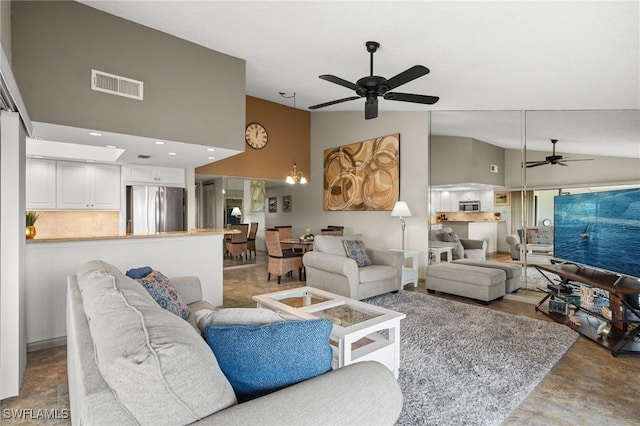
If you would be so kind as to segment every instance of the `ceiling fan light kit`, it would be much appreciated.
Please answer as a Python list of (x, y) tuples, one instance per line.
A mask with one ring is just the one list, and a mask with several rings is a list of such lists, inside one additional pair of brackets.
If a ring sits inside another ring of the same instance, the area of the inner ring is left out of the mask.
[(380, 46), (379, 42), (369, 41), (364, 44), (370, 54), (370, 75), (359, 79), (355, 84), (336, 76), (327, 74), (318, 76), (322, 79), (342, 86), (355, 91), (357, 96), (353, 96), (323, 103), (308, 107), (313, 110), (361, 98), (365, 98), (365, 119), (372, 119), (378, 117), (378, 97), (382, 96), (386, 100), (408, 102), (431, 105), (437, 102), (440, 97), (415, 94), (392, 92), (389, 91), (429, 73), (429, 69), (421, 65), (416, 65), (406, 70), (387, 80), (386, 78), (374, 75), (373, 70), (373, 56)]

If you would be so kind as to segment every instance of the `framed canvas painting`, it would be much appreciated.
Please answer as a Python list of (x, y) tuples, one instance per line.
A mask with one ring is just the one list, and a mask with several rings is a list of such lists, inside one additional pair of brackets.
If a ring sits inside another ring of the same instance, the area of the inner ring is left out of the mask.
[(291, 195), (287, 195), (282, 197), (282, 211), (285, 212), (291, 212), (292, 208), (292, 199)]
[(510, 195), (509, 191), (494, 191), (494, 205), (497, 206), (509, 206), (510, 204)]
[(277, 211), (277, 197), (269, 197), (268, 202), (268, 206), (269, 213), (276, 213)]

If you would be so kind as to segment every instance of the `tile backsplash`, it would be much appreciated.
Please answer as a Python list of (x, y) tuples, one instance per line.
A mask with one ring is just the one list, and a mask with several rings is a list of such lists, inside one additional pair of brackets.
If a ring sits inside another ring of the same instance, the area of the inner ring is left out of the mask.
[(35, 225), (36, 229), (36, 239), (39, 237), (47, 237), (51, 238), (64, 237), (97, 236), (118, 235), (119, 211), (87, 211), (38, 211), (39, 217)]

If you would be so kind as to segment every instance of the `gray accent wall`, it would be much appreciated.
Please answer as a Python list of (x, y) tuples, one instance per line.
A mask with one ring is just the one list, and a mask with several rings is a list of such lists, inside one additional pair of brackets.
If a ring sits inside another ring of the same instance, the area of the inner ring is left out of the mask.
[[(505, 167), (505, 156), (503, 148), (471, 138), (431, 135), (431, 185), (463, 184), (472, 183), (499, 186), (504, 185)], [(490, 165), (498, 165), (498, 174), (490, 171)]]
[[(12, 32), (13, 70), (32, 120), (63, 125), (225, 148), (244, 150), (245, 98), (246, 89), (244, 61), (71, 1), (55, 1), (33, 2), (12, 2)], [(91, 68), (144, 82), (144, 100), (140, 101), (90, 90)]]

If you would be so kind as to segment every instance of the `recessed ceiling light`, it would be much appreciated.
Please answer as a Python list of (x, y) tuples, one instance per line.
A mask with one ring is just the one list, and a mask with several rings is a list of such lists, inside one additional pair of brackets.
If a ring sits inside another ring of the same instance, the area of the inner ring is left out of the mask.
[(89, 132), (89, 135), (94, 136), (102, 136), (102, 134), (98, 132)]
[(170, 152), (167, 154), (173, 156), (177, 155), (175, 152)]
[(215, 150), (215, 148), (207, 148), (207, 151), (212, 152), (216, 151)]
[(166, 143), (162, 141), (155, 141), (155, 144), (158, 145), (163, 145)]
[(211, 156), (207, 158), (210, 160), (214, 160), (217, 158), (215, 157)]
[(116, 146), (112, 145), (106, 145), (107, 148), (109, 148), (113, 149), (118, 148)]

